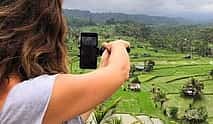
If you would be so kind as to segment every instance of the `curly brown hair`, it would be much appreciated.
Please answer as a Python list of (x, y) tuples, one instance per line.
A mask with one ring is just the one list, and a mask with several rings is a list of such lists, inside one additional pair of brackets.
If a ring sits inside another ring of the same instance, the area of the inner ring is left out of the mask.
[(67, 26), (64, 17), (63, 18), (62, 0), (1, 0), (0, 3), (0, 86), (7, 84), (10, 74), (16, 74), (20, 77), (22, 81), (44, 74), (68, 73), (67, 60), (67, 49), (65, 39), (67, 32)]

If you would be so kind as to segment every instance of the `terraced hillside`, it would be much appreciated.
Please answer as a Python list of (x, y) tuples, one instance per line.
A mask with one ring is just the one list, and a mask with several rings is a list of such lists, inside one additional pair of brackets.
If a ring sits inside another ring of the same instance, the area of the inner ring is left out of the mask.
[[(181, 89), (186, 82), (192, 78), (198, 79), (205, 84), (203, 99), (195, 102), (195, 106), (204, 106), (207, 108), (209, 119), (210, 124), (213, 123), (213, 109), (212, 105), (213, 97), (213, 81), (209, 74), (210, 71), (213, 67), (213, 60), (209, 58), (203, 58), (195, 56), (191, 59), (185, 59), (183, 54), (178, 54), (171, 52), (161, 50), (156, 53), (151, 50), (146, 50), (143, 48), (136, 48), (132, 51), (131, 55), (138, 54), (142, 56), (131, 60), (133, 64), (143, 65), (144, 60), (153, 60), (157, 63), (153, 71), (149, 73), (139, 72), (138, 76), (141, 82), (142, 92), (135, 93), (133, 92), (124, 91), (121, 89), (114, 95), (110, 101), (112, 101), (118, 97), (122, 97), (123, 101), (118, 107), (117, 111), (122, 113), (125, 112), (135, 113), (137, 114), (144, 113), (150, 116), (159, 117), (164, 120), (166, 124), (171, 122), (171, 120), (167, 118), (163, 115), (162, 109), (158, 107), (156, 108), (152, 98), (153, 97), (151, 91), (153, 87), (157, 87), (166, 92), (168, 99), (164, 106), (167, 107), (178, 107), (179, 109), (178, 116), (182, 118), (184, 111), (190, 106), (188, 105), (193, 103), (193, 100), (189, 98), (184, 98), (180, 96)], [(151, 55), (151, 57), (142, 57), (144, 53)]]
[[(136, 74), (141, 82), (141, 92), (133, 92), (128, 90), (124, 90), (129, 82), (137, 76), (132, 77), (121, 89), (108, 100), (107, 100), (105, 104), (106, 106), (114, 102), (117, 98), (121, 97), (122, 101), (117, 108), (117, 113), (120, 114), (129, 113), (137, 115), (145, 115), (163, 120), (165, 124), (169, 124), (180, 123), (176, 120), (171, 119), (164, 115), (164, 109), (171, 107), (178, 107), (178, 113), (177, 118), (182, 118), (185, 110), (190, 107), (188, 106), (193, 103), (193, 106), (203, 106), (207, 108), (208, 114), (208, 120), (209, 124), (213, 124), (213, 109), (212, 105), (213, 97), (213, 79), (209, 76), (209, 72), (213, 69), (213, 58), (201, 57), (193, 54), (192, 59), (188, 59), (184, 58), (188, 53), (184, 54), (177, 53), (162, 49), (156, 49), (152, 48), (149, 44), (144, 44), (135, 38), (123, 36), (114, 36), (112, 32), (114, 26), (109, 26), (108, 28), (102, 27), (102, 28), (94, 26), (95, 27), (84, 27), (81, 31), (97, 32), (102, 35), (99, 36), (101, 42), (105, 41), (109, 41), (114, 39), (121, 38), (130, 41), (132, 45), (131, 54), (130, 52), (131, 59), (131, 63), (137, 65), (144, 66), (144, 60), (154, 60), (155, 64), (153, 71), (146, 73), (142, 71), (137, 71)], [(192, 100), (194, 99), (181, 97), (180, 93), (183, 86), (188, 81), (192, 79), (192, 77), (204, 83), (204, 87), (202, 99), (195, 101)], [(166, 93), (167, 101), (163, 105), (161, 108), (158, 103), (157, 107), (156, 104), (153, 100), (153, 93), (151, 92), (155, 88), (159, 88)], [(78, 58), (72, 64), (72, 72), (77, 73), (84, 73), (89, 70), (80, 70), (78, 67)], [(110, 37), (106, 39), (103, 36), (103, 32), (107, 32)]]

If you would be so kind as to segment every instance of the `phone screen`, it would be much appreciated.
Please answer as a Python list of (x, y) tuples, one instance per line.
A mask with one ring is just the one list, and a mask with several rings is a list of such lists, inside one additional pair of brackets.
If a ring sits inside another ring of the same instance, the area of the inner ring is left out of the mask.
[(81, 33), (80, 48), (80, 68), (85, 69), (96, 69), (97, 67), (97, 59), (98, 47), (97, 49), (98, 43), (98, 34), (96, 33)]

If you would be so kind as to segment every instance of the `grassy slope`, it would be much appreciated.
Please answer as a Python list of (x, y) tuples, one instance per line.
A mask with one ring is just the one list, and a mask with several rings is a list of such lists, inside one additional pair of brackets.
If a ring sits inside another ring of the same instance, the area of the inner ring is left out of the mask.
[[(123, 99), (117, 108), (117, 112), (128, 113), (142, 113), (151, 116), (160, 118), (164, 120), (166, 124), (170, 124), (170, 120), (164, 116), (160, 108), (155, 108), (154, 104), (152, 100), (152, 95), (150, 92), (153, 86), (151, 85), (153, 84), (157, 87), (159, 87), (167, 93), (174, 93), (168, 95), (169, 100), (167, 101), (166, 106), (171, 107), (175, 106), (179, 108), (179, 116), (181, 117), (184, 111), (192, 101), (191, 99), (184, 99), (180, 97), (179, 93), (181, 88), (185, 82), (189, 80), (192, 76), (196, 76), (197, 79), (204, 80), (205, 86), (204, 93), (213, 93), (213, 80), (206, 76), (213, 66), (211, 58), (201, 58), (196, 56), (190, 60), (183, 59), (184, 54), (179, 54), (172, 52), (164, 50), (160, 50), (160, 51), (156, 53), (151, 49), (137, 48), (138, 44), (134, 38), (122, 37), (125, 39), (132, 42), (135, 47), (131, 52), (131, 55), (136, 54), (142, 55), (143, 53), (147, 53), (151, 55), (151, 57), (142, 57), (135, 59), (131, 59), (132, 63), (143, 64), (143, 61), (149, 59), (154, 60), (156, 63), (155, 70), (150, 73), (143, 73), (138, 77), (142, 82), (142, 92), (136, 93), (125, 91), (120, 90), (107, 101), (106, 100), (106, 105), (110, 104), (119, 97)], [(206, 106), (209, 114), (209, 120), (210, 124), (213, 123), (213, 106), (212, 108), (213, 95), (205, 95), (203, 100), (196, 103), (196, 105), (202, 105)], [(103, 27), (87, 27), (80, 30), (85, 31), (89, 31), (101, 33), (105, 31), (110, 32), (111, 36), (112, 34), (113, 26), (107, 27), (109, 28)], [(73, 71), (76, 73), (83, 73), (88, 71), (78, 69), (78, 65), (76, 62), (73, 66)], [(100, 37), (101, 41), (106, 41), (110, 39), (104, 39)], [(116, 39), (117, 37), (113, 35), (112, 39)]]
[[(142, 93), (132, 93), (134, 97), (125, 97), (126, 102), (127, 101), (131, 99), (136, 99), (136, 101), (129, 104), (134, 105), (131, 110), (124, 106), (120, 107), (119, 106), (119, 110), (123, 112), (140, 112), (149, 115), (153, 116), (157, 116), (163, 119), (168, 123), (169, 119), (165, 118), (160, 110), (153, 107), (153, 103), (151, 99), (151, 93), (149, 92), (152, 88), (153, 83), (156, 87), (160, 87), (164, 91), (169, 94), (170, 93), (174, 93), (167, 96), (169, 99), (165, 106), (171, 107), (175, 106), (179, 108), (179, 116), (181, 117), (184, 111), (189, 105), (192, 101), (191, 99), (187, 99), (181, 98), (179, 94), (180, 90), (185, 83), (193, 76), (200, 75), (208, 75), (208, 72), (212, 69), (213, 65), (210, 64), (211, 60), (207, 58), (196, 58), (192, 60), (188, 60), (182, 59), (183, 55), (172, 53), (173, 54), (168, 53), (164, 53), (165, 51), (162, 52), (163, 55), (167, 55), (169, 57), (160, 57), (162, 53), (155, 53), (144, 50), (147, 54), (148, 53), (155, 56), (153, 57), (136, 59), (131, 61), (135, 63), (143, 63), (143, 60), (148, 59), (155, 60), (157, 64), (154, 71), (150, 73), (142, 73), (139, 77), (142, 82)], [(206, 106), (210, 117), (213, 117), (213, 107), (211, 106), (213, 99), (213, 95), (206, 95), (202, 101), (195, 104), (198, 105), (202, 105)], [(213, 93), (213, 81), (207, 76), (197, 76), (196, 78), (200, 80), (204, 80), (205, 86), (204, 93)], [(115, 94), (114, 98), (115, 97), (122, 96), (122, 92), (119, 90), (119, 94)], [(143, 51), (143, 49), (137, 49), (137, 51)], [(147, 103), (146, 105), (147, 101), (151, 102), (148, 106)], [(209, 122), (213, 121), (210, 118)], [(123, 94), (127, 94), (124, 91)], [(133, 109), (135, 107), (137, 110)]]

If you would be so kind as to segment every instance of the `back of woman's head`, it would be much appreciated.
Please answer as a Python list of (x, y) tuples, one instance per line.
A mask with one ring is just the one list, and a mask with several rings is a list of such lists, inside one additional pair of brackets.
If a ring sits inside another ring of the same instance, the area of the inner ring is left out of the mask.
[(67, 73), (67, 49), (64, 40), (67, 29), (62, 13), (62, 0), (1, 0), (0, 3), (0, 85), (6, 84), (7, 80), (11, 74), (16, 74), (20, 76), (21, 80), (25, 80), (31, 78), (44, 74)]

